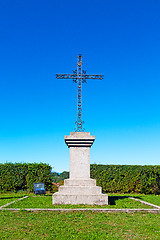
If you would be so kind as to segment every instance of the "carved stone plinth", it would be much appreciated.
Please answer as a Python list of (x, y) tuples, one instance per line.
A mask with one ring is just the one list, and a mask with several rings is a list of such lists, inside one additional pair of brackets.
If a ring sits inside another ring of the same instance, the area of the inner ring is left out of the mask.
[(59, 190), (53, 196), (53, 204), (80, 204), (101, 205), (108, 204), (108, 194), (102, 194), (102, 190), (100, 186), (96, 186), (96, 180), (90, 178), (90, 148), (95, 140), (95, 136), (90, 136), (90, 132), (71, 132), (70, 136), (65, 136), (64, 138), (67, 145), (70, 149), (70, 172), (69, 179), (64, 180), (64, 185), (59, 187)]

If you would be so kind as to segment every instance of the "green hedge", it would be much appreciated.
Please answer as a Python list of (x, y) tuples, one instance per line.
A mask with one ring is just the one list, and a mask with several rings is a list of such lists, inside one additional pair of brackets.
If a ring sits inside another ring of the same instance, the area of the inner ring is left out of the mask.
[(52, 186), (51, 174), (51, 170), (52, 168), (48, 164), (38, 163), (7, 163), (3, 164), (0, 164), (0, 191), (6, 192), (7, 191), (15, 191), (24, 190), (33, 191), (33, 183), (36, 182), (43, 182), (45, 185), (46, 190), (51, 190)]
[(91, 178), (96, 179), (97, 181), (97, 185), (101, 186), (103, 190), (104, 193), (111, 192), (111, 193), (115, 192), (124, 193), (139, 193), (152, 194), (152, 193), (156, 194), (160, 194), (160, 166), (149, 166), (127, 165), (100, 165), (92, 164), (91, 167)]
[[(104, 193), (117, 193), (115, 192), (124, 193), (135, 193), (156, 194), (160, 194), (160, 166), (145, 166), (123, 165), (101, 165), (91, 164), (91, 178), (96, 179), (98, 185), (102, 187)], [(24, 190), (33, 191), (33, 182), (44, 182), (46, 190), (52, 191), (52, 183), (54, 175), (51, 171), (53, 169), (47, 164), (39, 163), (6, 163), (4, 164), (0, 164), (0, 191), (6, 192), (7, 191), (15, 191)], [(68, 173), (64, 172), (61, 177), (62, 179), (68, 177)]]

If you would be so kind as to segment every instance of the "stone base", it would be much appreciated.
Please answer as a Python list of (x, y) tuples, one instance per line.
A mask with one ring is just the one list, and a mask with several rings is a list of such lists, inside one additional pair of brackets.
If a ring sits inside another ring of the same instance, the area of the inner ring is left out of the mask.
[(53, 195), (53, 204), (70, 204), (75, 205), (79, 204), (96, 205), (104, 205), (108, 204), (108, 195), (104, 194), (94, 195), (65, 195), (59, 194), (58, 192), (54, 194)]
[(59, 191), (53, 194), (53, 204), (79, 204), (100, 205), (104, 205), (108, 204), (108, 195), (106, 194), (102, 194), (102, 188), (98, 186), (96, 186), (96, 180), (92, 179), (67, 179), (65, 180), (64, 181), (64, 185), (59, 187)]

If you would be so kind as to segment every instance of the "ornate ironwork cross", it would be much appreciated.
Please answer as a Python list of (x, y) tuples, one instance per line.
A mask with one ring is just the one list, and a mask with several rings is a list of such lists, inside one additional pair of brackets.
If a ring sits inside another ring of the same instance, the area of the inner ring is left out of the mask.
[(56, 78), (59, 79), (72, 79), (73, 81), (73, 82), (77, 83), (77, 117), (76, 126), (77, 124), (76, 132), (83, 132), (83, 124), (84, 122), (82, 120), (82, 83), (86, 83), (86, 80), (89, 79), (97, 80), (101, 80), (103, 79), (103, 75), (90, 75), (86, 74), (86, 71), (82, 70), (82, 56), (80, 53), (77, 57), (77, 70), (73, 71), (73, 73), (71, 74), (56, 74)]

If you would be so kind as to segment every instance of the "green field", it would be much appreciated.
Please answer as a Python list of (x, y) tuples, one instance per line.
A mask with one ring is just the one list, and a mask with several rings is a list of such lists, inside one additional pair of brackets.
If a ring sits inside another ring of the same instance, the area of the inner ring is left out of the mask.
[[(25, 208), (91, 208), (100, 208), (102, 206), (81, 205), (76, 206), (66, 205), (52, 205), (52, 195), (50, 194), (43, 196), (34, 196), (33, 194), (21, 193), (14, 193), (10, 194), (0, 194), (0, 206), (12, 201), (20, 198), (26, 195), (30, 196), (22, 201), (18, 201), (8, 206), (8, 208), (19, 208), (23, 209), (15, 212), (4, 210), (0, 211), (0, 239), (10, 239), (14, 240), (21, 239), (55, 239), (64, 240), (77, 239), (81, 240), (104, 239), (143, 239), (160, 240), (160, 214), (156, 213), (146, 213), (142, 212), (136, 213), (102, 213), (90, 211), (66, 212), (51, 212), (45, 211), (33, 212), (29, 211), (29, 212), (23, 210)], [(113, 194), (108, 197), (111, 205), (103, 206), (102, 208), (152, 208), (150, 207), (130, 199), (124, 194), (119, 195)], [(132, 196), (154, 204), (160, 205), (160, 196), (150, 195), (134, 194)]]
[(160, 195), (143, 195), (141, 196), (137, 196), (137, 198), (139, 198), (141, 200), (149, 202), (156, 205), (160, 206)]
[(0, 207), (8, 203), (16, 200), (27, 195), (28, 194), (23, 193), (25, 194), (19, 193), (2, 193), (4, 194), (0, 193)]
[[(132, 209), (139, 208), (152, 208), (152, 207), (141, 203), (131, 199), (124, 195), (113, 195), (109, 196), (109, 205), (100, 206), (94, 205), (95, 206), (89, 205), (52, 205), (52, 195), (50, 194), (43, 196), (36, 196), (32, 194), (29, 194), (29, 198), (27, 198), (21, 201), (18, 201), (8, 206), (7, 208), (22, 208), (20, 209), (29, 208), (116, 208), (114, 209), (119, 208), (117, 209), (124, 208), (128, 208)], [(11, 194), (10, 196), (5, 194), (0, 197), (0, 206), (24, 196), (26, 194)], [(146, 196), (137, 195), (139, 196), (134, 196), (147, 201), (145, 200), (149, 199), (151, 203), (156, 203), (155, 199), (157, 200), (160, 198), (156, 196)]]
[(104, 239), (147, 239), (156, 240), (160, 239), (160, 214), (140, 213), (134, 213), (130, 214), (124, 213), (99, 213), (90, 211), (84, 212), (72, 212), (68, 213), (64, 212), (30, 212), (22, 211), (16, 212), (4, 211), (0, 211), (0, 239), (10, 239), (14, 240), (21, 239), (55, 239), (64, 240), (77, 239), (81, 240)]

